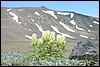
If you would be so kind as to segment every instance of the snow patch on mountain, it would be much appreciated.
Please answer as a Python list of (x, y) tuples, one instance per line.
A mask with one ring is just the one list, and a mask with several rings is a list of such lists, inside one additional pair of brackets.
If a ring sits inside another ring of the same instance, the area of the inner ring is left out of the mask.
[(30, 17), (30, 15), (27, 16)]
[(31, 17), (31, 21), (33, 21), (34, 23), (34, 21)]
[(58, 29), (52, 25), (51, 26), (51, 27), (55, 32), (60, 33)]
[(70, 35), (59, 32), (59, 30), (55, 27), (52, 25), (51, 26), (55, 32), (56, 32), (65, 36), (66, 37), (75, 39), (73, 38), (75, 37), (70, 36)]
[(46, 11), (42, 10), (42, 12), (49, 14), (55, 18), (57, 19), (57, 17), (54, 13), (54, 11), (48, 11), (50, 10)]
[(18, 21), (18, 17), (15, 13), (11, 12), (8, 13), (13, 16), (12, 19), (14, 20), (19, 24), (20, 24), (22, 23)]
[(12, 19), (16, 21), (17, 23), (18, 21), (18, 17), (15, 13), (11, 12), (8, 13), (13, 16)]
[(88, 32), (91, 32), (89, 29)]
[(11, 11), (11, 8), (10, 8), (8, 9), (7, 10), (7, 11)]
[(59, 33), (65, 36), (66, 37), (74, 39), (76, 38), (67, 34), (61, 33)]
[(77, 26), (79, 25), (76, 25), (76, 29), (83, 31), (84, 31), (84, 29), (79, 27)]
[(70, 13), (65, 12), (67, 13), (61, 12), (57, 12), (58, 14), (63, 15), (69, 15)]
[(96, 38), (92, 38), (90, 39), (94, 39)]
[(94, 26), (90, 25), (88, 26), (92, 27)]
[(76, 25), (76, 21), (75, 23), (74, 20), (71, 20), (70, 23), (74, 25)]
[(74, 14), (75, 13), (70, 13), (70, 18), (73, 18)]
[(84, 38), (88, 38), (88, 36), (83, 35), (79, 35)]
[(31, 31), (31, 29), (27, 29), (30, 31)]
[(64, 23), (60, 22), (59, 22), (65, 29), (71, 32), (75, 32), (75, 30), (73, 30), (66, 26)]
[(99, 25), (99, 22), (95, 21), (92, 22)]
[(24, 36), (28, 38), (28, 39), (32, 39), (32, 36), (26, 35)]
[(36, 22), (35, 24), (38, 28), (40, 32), (43, 32), (42, 26), (41, 28)]
[(35, 14), (39, 16), (41, 15), (36, 11), (35, 10)]

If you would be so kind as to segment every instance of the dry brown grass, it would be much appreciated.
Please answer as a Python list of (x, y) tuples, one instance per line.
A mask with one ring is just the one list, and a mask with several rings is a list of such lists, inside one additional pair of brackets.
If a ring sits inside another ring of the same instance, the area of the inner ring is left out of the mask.
[[(9, 41), (5, 41), (7, 42), (1, 42), (1, 50), (2, 52), (7, 51), (17, 51), (21, 52), (26, 51), (30, 51), (34, 50), (32, 44), (31, 46), (31, 42), (20, 42), (22, 41), (18, 42), (14, 41), (15, 42)], [(64, 45), (67, 45), (65, 47), (65, 51), (69, 53), (71, 53), (71, 51), (74, 47), (75, 45), (76, 47), (76, 43), (72, 43), (68, 42)]]
[(32, 42), (11, 42), (5, 41), (7, 42), (1, 42), (1, 51), (21, 51), (19, 52), (26, 51), (32, 51), (33, 49), (31, 43)]

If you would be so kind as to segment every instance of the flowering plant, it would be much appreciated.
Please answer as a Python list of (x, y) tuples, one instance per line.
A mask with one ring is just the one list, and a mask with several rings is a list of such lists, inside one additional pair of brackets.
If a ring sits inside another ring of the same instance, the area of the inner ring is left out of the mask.
[(48, 30), (45, 31), (43, 31), (41, 38), (37, 39), (37, 35), (34, 33), (32, 36), (32, 44), (34, 47), (35, 51), (36, 51), (34, 56), (36, 57), (36, 60), (41, 61), (39, 60), (45, 59), (49, 61), (51, 56), (52, 57), (53, 57), (57, 59), (58, 58), (62, 58), (63, 57), (62, 52), (63, 50), (64, 52), (65, 47), (64, 43), (65, 45), (65, 37), (62, 35), (57, 35), (55, 40), (55, 32), (51, 32)]

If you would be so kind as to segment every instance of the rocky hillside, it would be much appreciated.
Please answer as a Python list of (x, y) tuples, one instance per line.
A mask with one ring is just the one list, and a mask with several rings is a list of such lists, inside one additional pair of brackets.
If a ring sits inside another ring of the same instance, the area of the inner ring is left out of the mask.
[(67, 41), (72, 42), (76, 42), (83, 39), (92, 39), (99, 38), (99, 18), (95, 18), (95, 17), (88, 16), (74, 12), (68, 11), (58, 11), (46, 8), (47, 7), (41, 6), (43, 7), (27, 7), (11, 8), (1, 7), (1, 40), (4, 41), (8, 41), (6, 40), (13, 41), (30, 41), (32, 37), (30, 36), (34, 33), (36, 33), (40, 38), (41, 33), (46, 30), (55, 31), (57, 35), (58, 34), (62, 34), (66, 36), (67, 40)]

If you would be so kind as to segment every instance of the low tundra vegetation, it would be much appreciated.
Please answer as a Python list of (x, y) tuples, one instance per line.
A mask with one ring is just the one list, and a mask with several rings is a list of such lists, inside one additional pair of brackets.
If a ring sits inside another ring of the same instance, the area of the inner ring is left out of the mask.
[[(55, 32), (51, 32), (48, 30), (47, 30), (43, 32), (41, 38), (37, 39), (37, 34), (34, 33), (32, 36), (32, 43), (31, 43), (33, 47), (33, 51), (22, 52), (22, 53), (14, 51), (4, 52), (1, 53), (1, 65), (4, 66), (84, 66), (88, 65), (86, 66), (91, 66), (91, 62), (92, 61), (84, 60), (71, 60), (67, 58), (69, 57), (66, 57), (65, 44), (66, 39), (65, 36), (61, 35), (57, 35), (56, 37)], [(95, 62), (92, 65), (93, 66), (97, 66), (95, 65), (100, 64)]]

